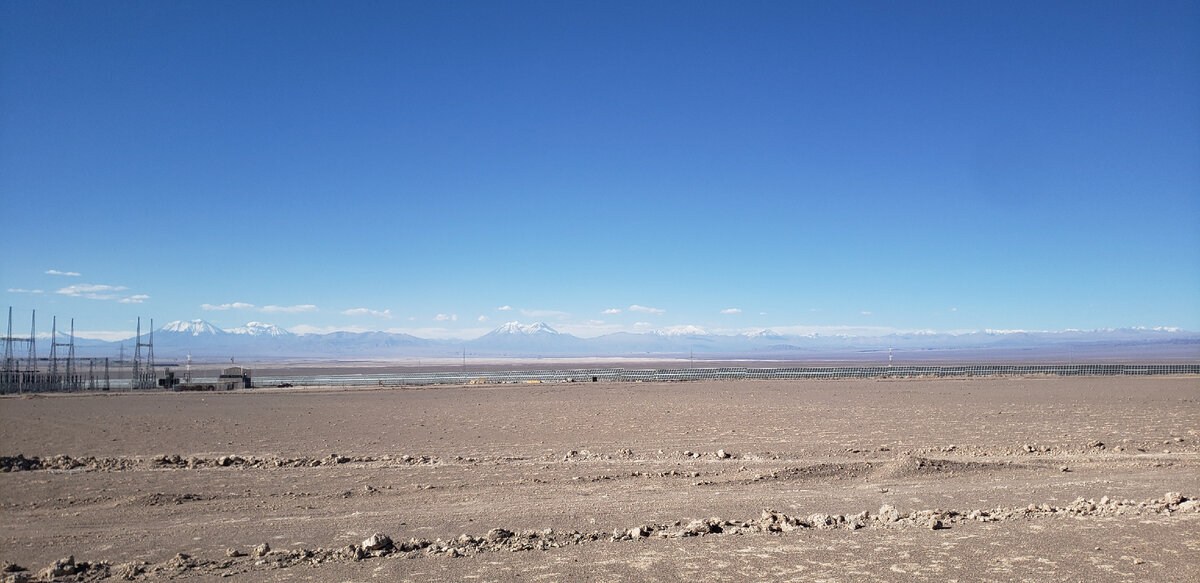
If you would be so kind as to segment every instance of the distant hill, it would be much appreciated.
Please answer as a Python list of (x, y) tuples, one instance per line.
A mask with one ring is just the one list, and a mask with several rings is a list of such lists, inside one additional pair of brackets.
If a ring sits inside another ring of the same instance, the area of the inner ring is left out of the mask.
[[(946, 359), (1063, 354), (1064, 360), (1089, 354), (1118, 358), (1123, 354), (1164, 355), (1176, 359), (1200, 361), (1200, 333), (1171, 329), (1126, 328), (1122, 329), (1049, 331), (989, 330), (957, 334), (921, 332), (880, 335), (787, 335), (767, 329), (732, 335), (715, 334), (695, 326), (673, 327), (639, 333), (619, 332), (586, 339), (558, 331), (544, 322), (508, 322), (475, 339), (426, 339), (402, 333), (378, 332), (336, 332), (320, 334), (295, 334), (269, 323), (253, 322), (225, 331), (208, 322), (197, 320), (171, 322), (153, 331), (156, 357), (180, 359), (189, 354), (196, 358), (316, 358), (366, 358), (457, 357), (465, 351), (469, 356), (502, 358), (559, 357), (636, 357), (785, 360), (798, 360), (816, 358), (885, 361), (888, 350), (908, 360), (937, 357)], [(77, 341), (79, 356), (115, 356), (123, 343), (131, 351), (133, 338), (121, 342)]]

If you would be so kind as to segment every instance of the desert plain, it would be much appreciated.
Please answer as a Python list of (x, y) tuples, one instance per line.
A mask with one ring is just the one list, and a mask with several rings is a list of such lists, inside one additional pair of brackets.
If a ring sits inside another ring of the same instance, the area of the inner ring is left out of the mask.
[(1200, 572), (1200, 377), (1160, 376), (528, 384), (356, 389), (256, 389), (216, 393), (103, 393), (0, 397), (0, 552), (5, 580), (59, 580), (432, 581), (1198, 581)]

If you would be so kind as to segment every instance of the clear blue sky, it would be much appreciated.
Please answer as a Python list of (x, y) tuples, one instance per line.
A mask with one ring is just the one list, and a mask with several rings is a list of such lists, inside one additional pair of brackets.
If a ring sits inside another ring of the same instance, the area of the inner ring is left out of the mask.
[(1200, 5), (1195, 2), (221, 2), (12, 2), (0, 3), (0, 192), (2, 203), (0, 293), (26, 327), (30, 308), (96, 333), (133, 330), (134, 318), (205, 319), (227, 329), (257, 319), (297, 330), (406, 330), (429, 336), (473, 336), (506, 320), (541, 321), (580, 335), (691, 324), (714, 330), (851, 326), (906, 330), (1040, 329), (1171, 326), (1200, 331)]

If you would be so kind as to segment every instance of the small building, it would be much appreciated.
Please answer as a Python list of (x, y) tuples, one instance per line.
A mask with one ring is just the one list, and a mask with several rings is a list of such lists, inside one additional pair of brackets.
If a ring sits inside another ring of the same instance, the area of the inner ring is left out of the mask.
[(251, 388), (252, 383), (251, 378), (251, 370), (240, 366), (234, 366), (223, 369), (222, 373), (219, 378), (219, 382), (231, 382), (240, 388)]

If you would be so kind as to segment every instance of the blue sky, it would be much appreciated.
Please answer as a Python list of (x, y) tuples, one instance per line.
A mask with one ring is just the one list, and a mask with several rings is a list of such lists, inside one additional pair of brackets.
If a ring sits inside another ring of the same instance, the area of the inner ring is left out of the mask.
[(3, 209), (0, 293), (27, 327), (28, 312), (76, 319), (77, 329), (102, 337), (133, 330), (134, 319), (205, 319), (225, 328), (262, 320), (297, 330), (401, 330), (433, 337), (472, 337), (507, 320), (539, 320), (582, 336), (695, 324), (710, 330), (851, 328), (865, 330), (1085, 329), (1136, 326), (1200, 327), (1200, 6), (1193, 2), (749, 2), (376, 2), (21, 2), (0, 5), (0, 193)]

